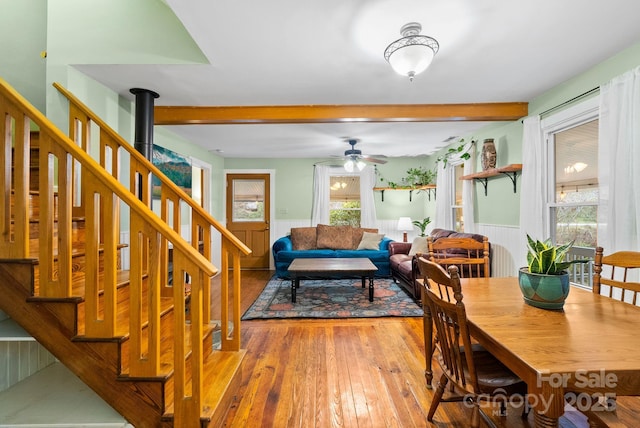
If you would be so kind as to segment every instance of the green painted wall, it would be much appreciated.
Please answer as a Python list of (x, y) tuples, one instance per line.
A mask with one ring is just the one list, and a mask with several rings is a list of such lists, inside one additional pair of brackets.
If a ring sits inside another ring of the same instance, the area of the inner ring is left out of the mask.
[[(66, 99), (50, 84), (58, 81), (96, 113), (130, 143), (134, 140), (135, 106), (130, 95), (120, 96), (82, 73), (70, 64), (115, 64), (124, 63), (151, 64), (160, 63), (165, 64), (206, 63), (207, 60), (176, 17), (164, 2), (153, 0), (140, 0), (133, 2), (126, 0), (98, 0), (87, 2), (80, 0), (57, 0), (48, 12), (47, 69), (47, 116), (66, 132), (68, 107)], [(158, 126), (154, 134), (154, 143), (187, 156), (196, 158), (212, 166), (212, 182), (218, 183), (223, 180), (223, 159)], [(220, 186), (211, 185), (212, 214), (220, 219), (223, 215), (223, 195)], [(122, 170), (127, 171), (129, 166), (123, 163)], [(148, 88), (159, 92), (162, 97), (162, 89)]]
[[(313, 186), (313, 167), (314, 163), (325, 159), (272, 159), (264, 158), (258, 159), (226, 158), (223, 163), (226, 170), (263, 169), (275, 170), (276, 189), (275, 200), (275, 211), (277, 220), (298, 220), (311, 218)], [(381, 192), (375, 193), (377, 219), (383, 220), (396, 219), (400, 216), (409, 216), (416, 219), (421, 219), (427, 216), (433, 217), (435, 210), (435, 201), (433, 194), (430, 202), (426, 192), (413, 192), (412, 201), (409, 201), (409, 192), (405, 190), (385, 191), (383, 203), (381, 199)], [(422, 165), (429, 166), (427, 157), (414, 158), (390, 158), (387, 164), (378, 166), (379, 175), (385, 179), (399, 183), (405, 175), (408, 168)], [(377, 186), (383, 187), (388, 184), (379, 180)]]
[[(206, 59), (179, 21), (164, 2), (155, 0), (93, 0), (89, 2), (82, 0), (0, 0), (0, 34), (5, 43), (0, 44), (0, 76), (14, 86), (34, 104), (48, 115), (61, 129), (66, 130), (66, 102), (50, 84), (55, 81), (60, 82), (87, 104), (129, 141), (133, 141), (133, 106), (131, 102), (88, 78), (69, 64), (128, 63), (148, 64), (159, 63), (207, 63)], [(155, 143), (211, 164), (213, 168), (212, 203), (215, 217), (223, 218), (222, 206), (224, 185), (223, 169), (272, 169), (276, 171), (276, 219), (305, 219), (310, 217), (314, 159), (279, 160), (275, 159), (224, 159), (204, 151), (164, 129), (157, 129)], [(579, 75), (566, 81), (531, 101), (529, 107), (530, 114), (536, 114), (558, 105), (640, 64), (640, 42)], [(512, 182), (506, 178), (490, 179), (487, 197), (481, 186), (476, 186), (476, 222), (501, 225), (519, 225), (520, 185), (514, 195)], [(405, 214), (417, 219), (435, 214), (435, 201), (429, 201), (426, 192), (414, 193), (410, 203), (406, 191), (386, 191), (384, 203), (376, 192), (376, 209), (379, 220), (388, 220)], [(474, 135), (464, 136), (481, 142), (486, 138), (494, 138), (497, 144), (499, 166), (522, 162), (521, 140), (522, 128), (520, 121), (488, 125)], [(425, 158), (394, 158), (378, 169), (386, 180), (399, 182), (409, 166), (433, 166), (436, 155)], [(49, 52), (46, 60), (39, 57), (42, 50)]]
[[(119, 106), (121, 102), (113, 92), (104, 100), (99, 99), (105, 92), (92, 83), (74, 68), (72, 64), (166, 64), (207, 63), (207, 60), (177, 18), (164, 2), (153, 0), (93, 0), (89, 2), (81, 0), (56, 0), (48, 9), (47, 70), (46, 84), (47, 98), (47, 116), (62, 129), (66, 130), (66, 103), (51, 84), (56, 81), (69, 89), (99, 114), (106, 113), (110, 121), (120, 117)], [(122, 132), (112, 121), (107, 122), (117, 130)], [(161, 94), (161, 88), (147, 88), (155, 91)], [(124, 131), (131, 131), (127, 125)]]
[(41, 112), (45, 111), (46, 60), (41, 57), (41, 52), (46, 51), (47, 41), (47, 0), (0, 0), (0, 77), (5, 80)]
[[(640, 65), (640, 43), (638, 43), (595, 66), (586, 72), (572, 78), (536, 98), (529, 103), (529, 114), (533, 115), (542, 113), (607, 82), (614, 77)], [(519, 225), (520, 185), (520, 177), (518, 177), (517, 193), (513, 194), (513, 186), (508, 177), (489, 179), (487, 197), (481, 184), (476, 185), (476, 195), (475, 220), (479, 223), (497, 225)], [(497, 167), (504, 166), (513, 163), (522, 163), (522, 125), (521, 121), (507, 123), (493, 124), (482, 129), (478, 133), (464, 137), (478, 141), (478, 154), (481, 150), (482, 141), (486, 138), (493, 138), (496, 142), (497, 156)], [(481, 171), (480, 161), (478, 157), (476, 171)], [(433, 156), (435, 158), (441, 154), (443, 150)]]

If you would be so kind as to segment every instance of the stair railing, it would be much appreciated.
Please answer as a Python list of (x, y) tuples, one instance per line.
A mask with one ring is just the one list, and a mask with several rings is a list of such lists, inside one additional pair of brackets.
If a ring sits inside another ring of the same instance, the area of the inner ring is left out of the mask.
[[(240, 306), (241, 256), (251, 254), (251, 250), (222, 224), (215, 219), (186, 193), (140, 153), (82, 102), (63, 86), (56, 82), (52, 85), (69, 101), (69, 137), (88, 153), (90, 149), (91, 131), (96, 125), (99, 131), (99, 142), (100, 164), (118, 178), (119, 155), (123, 150), (130, 156), (129, 187), (131, 192), (136, 192), (142, 183), (142, 202), (151, 207), (149, 186), (153, 175), (160, 180), (160, 215), (163, 221), (171, 226), (176, 232), (180, 233), (181, 223), (181, 207), (183, 203), (190, 208), (191, 220), (190, 242), (192, 246), (202, 253), (206, 259), (211, 260), (212, 236), (212, 228), (221, 234), (221, 267), (220, 271), (221, 297), (220, 305), (222, 338), (221, 350), (238, 351), (240, 347)], [(166, 265), (169, 259), (170, 250), (165, 239), (161, 244), (162, 263)], [(210, 290), (206, 289), (203, 296), (206, 302), (211, 300)], [(211, 312), (205, 308), (204, 320), (211, 320)], [(167, 279), (163, 278), (162, 284), (168, 284)], [(231, 284), (229, 271), (233, 272)]]
[[(103, 338), (129, 335), (128, 376), (140, 378), (166, 376), (172, 369), (175, 376), (173, 396), (175, 421), (181, 426), (199, 426), (203, 387), (203, 338), (205, 328), (209, 328), (207, 291), (217, 270), (207, 259), (188, 243), (85, 152), (4, 81), (0, 78), (0, 134), (4, 140), (0, 154), (0, 188), (4, 192), (0, 202), (0, 258), (23, 259), (38, 256), (38, 280), (31, 291), (41, 298), (83, 298), (85, 307), (84, 334), (89, 337)], [(129, 290), (130, 308), (127, 326), (119, 324), (116, 272), (119, 223), (118, 211), (128, 209), (130, 214), (131, 254), (132, 265)], [(74, 296), (72, 292), (72, 234), (73, 208), (80, 200), (88, 223), (85, 231), (86, 269), (84, 280), (84, 295)], [(161, 286), (168, 267), (161, 262), (161, 245), (164, 241), (170, 243), (174, 251), (172, 297), (175, 313), (172, 326), (161, 327)], [(29, 167), (36, 167), (39, 171), (40, 212), (38, 249), (30, 249), (29, 208)], [(39, 158), (31, 160), (30, 149), (32, 124), (39, 130)], [(190, 286), (189, 323), (186, 319), (185, 294)], [(169, 351), (173, 354), (169, 368), (160, 366)], [(161, 338), (161, 331), (173, 331), (172, 336)], [(100, 263), (103, 267), (103, 282), (98, 272)], [(164, 343), (169, 340), (171, 350)]]

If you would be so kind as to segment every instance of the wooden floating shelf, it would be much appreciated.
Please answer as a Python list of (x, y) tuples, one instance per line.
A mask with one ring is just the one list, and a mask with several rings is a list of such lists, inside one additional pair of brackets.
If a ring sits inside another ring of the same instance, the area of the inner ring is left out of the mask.
[(522, 169), (522, 164), (511, 164), (504, 167), (491, 169), (476, 173), (467, 175), (460, 177), (461, 180), (475, 180), (483, 184), (485, 196), (487, 195), (488, 179), (494, 177), (505, 175), (509, 177), (513, 184), (513, 190), (516, 194), (517, 175)]
[(373, 190), (381, 192), (381, 199), (384, 203), (384, 192), (388, 190), (395, 191), (402, 190), (409, 191), (409, 201), (412, 202), (412, 194), (414, 190), (426, 190), (428, 193), (428, 199), (431, 200), (431, 193), (433, 190), (433, 195), (435, 200), (436, 192), (435, 194), (436, 189), (436, 185), (432, 184), (428, 184), (428, 185), (412, 187), (403, 186), (401, 187), (374, 187)]

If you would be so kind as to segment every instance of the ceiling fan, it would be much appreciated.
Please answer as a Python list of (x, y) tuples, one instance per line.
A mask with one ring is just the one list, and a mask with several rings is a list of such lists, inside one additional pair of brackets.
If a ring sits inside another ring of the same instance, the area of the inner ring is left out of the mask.
[(388, 162), (385, 160), (386, 156), (382, 155), (363, 155), (361, 150), (355, 148), (355, 145), (360, 141), (357, 139), (348, 138), (344, 140), (352, 147), (345, 151), (342, 157), (345, 161), (343, 165), (348, 172), (352, 172), (356, 169), (360, 171), (365, 167), (367, 163), (384, 164)]

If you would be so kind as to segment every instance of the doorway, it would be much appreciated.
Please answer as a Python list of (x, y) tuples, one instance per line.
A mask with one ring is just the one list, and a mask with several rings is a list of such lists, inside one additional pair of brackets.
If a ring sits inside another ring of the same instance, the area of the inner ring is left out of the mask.
[(247, 269), (269, 269), (270, 251), (270, 175), (261, 173), (229, 173), (226, 178), (226, 210), (227, 228), (253, 251), (251, 255), (243, 257), (242, 266)]

